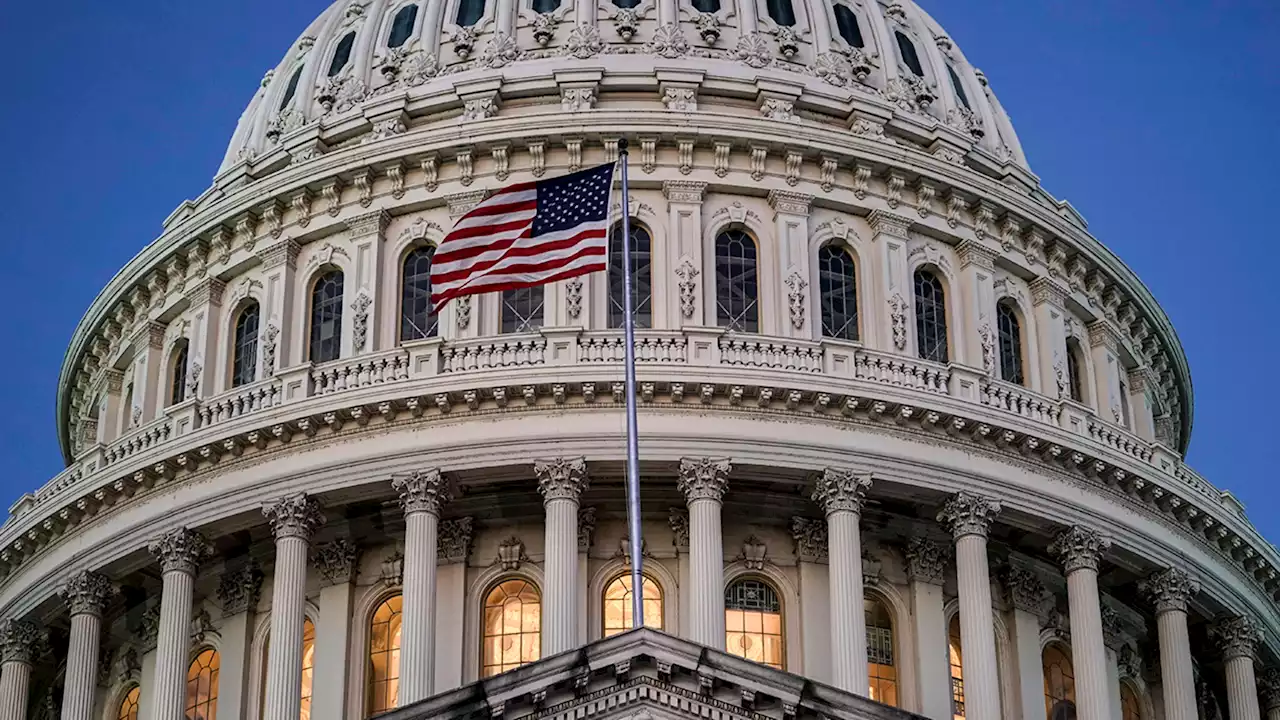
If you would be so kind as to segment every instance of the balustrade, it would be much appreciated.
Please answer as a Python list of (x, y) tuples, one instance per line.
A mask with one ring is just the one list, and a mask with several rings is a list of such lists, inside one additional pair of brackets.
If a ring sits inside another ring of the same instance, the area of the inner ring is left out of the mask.
[(200, 427), (204, 428), (280, 405), (282, 401), (282, 389), (280, 381), (274, 377), (259, 382), (243, 386), (201, 402), (198, 408), (198, 416), (200, 420)]
[(947, 394), (950, 381), (950, 371), (946, 366), (918, 359), (881, 353), (865, 350), (860, 350), (855, 354), (854, 369), (856, 379), (876, 382), (941, 394)]
[[(635, 353), (637, 362), (663, 362), (684, 363), (688, 360), (687, 341), (682, 335), (674, 334), (657, 335), (643, 334), (639, 330), (635, 337), (636, 342)], [(616, 331), (606, 334), (588, 334), (579, 340), (579, 361), (585, 363), (621, 363), (625, 361), (625, 341), (622, 335)]]
[(538, 335), (528, 335), (483, 339), (479, 341), (464, 341), (444, 347), (441, 352), (441, 374), (481, 370), (541, 365), (546, 363), (546, 339)]
[(1086, 430), (1090, 438), (1117, 451), (1148, 463), (1153, 455), (1153, 451), (1149, 443), (1130, 433), (1120, 426), (1106, 423), (1092, 417), (1086, 425)]
[(722, 365), (741, 366), (798, 371), (812, 373), (823, 373), (823, 352), (818, 344), (774, 339), (758, 339), (742, 337), (722, 337), (719, 342), (720, 357)]
[(407, 380), (409, 376), (409, 355), (405, 350), (397, 350), (374, 355), (364, 356), (336, 361), (313, 368), (310, 373), (313, 395), (325, 395), (341, 391), (368, 387), (393, 382)]
[(162, 417), (149, 424), (136, 429), (124, 436), (111, 443), (104, 452), (104, 465), (108, 466), (133, 455), (159, 445), (168, 440), (172, 433), (172, 420), (167, 417)]
[(982, 404), (1016, 414), (1038, 422), (1050, 424), (1057, 426), (1061, 415), (1061, 408), (1058, 403), (1020, 386), (993, 379), (982, 380), (980, 397)]

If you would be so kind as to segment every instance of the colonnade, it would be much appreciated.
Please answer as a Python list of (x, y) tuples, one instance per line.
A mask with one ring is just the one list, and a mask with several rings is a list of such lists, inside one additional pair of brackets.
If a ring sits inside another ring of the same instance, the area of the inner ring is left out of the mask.
[[(976, 720), (1002, 717), (987, 543), (989, 530), (1002, 509), (999, 502), (965, 491), (948, 498), (936, 518), (954, 537), (953, 553), (924, 537), (913, 538), (906, 551), (916, 625), (919, 685), (950, 684), (945, 664), (945, 628), (941, 587), (947, 556), (955, 555), (966, 716)], [(828, 469), (817, 478), (811, 499), (825, 515), (830, 595), (831, 683), (844, 691), (867, 695), (868, 675), (860, 523), (872, 476), (845, 469)], [(436, 469), (393, 478), (406, 522), (402, 583), (403, 621), (400, 651), (400, 705), (421, 701), (434, 693), (436, 563), (441, 511), (453, 496), (447, 479)], [(293, 720), (299, 716), (307, 565), (311, 537), (325, 520), (315, 499), (300, 493), (276, 500), (262, 509), (277, 542), (263, 720)], [(544, 657), (574, 649), (579, 637), (579, 499), (589, 484), (585, 458), (537, 461), (534, 469), (546, 513), (542, 642)], [(1055, 536), (1048, 551), (1059, 558), (1067, 583), (1077, 710), (1082, 720), (1105, 720), (1115, 713), (1098, 583), (1098, 565), (1111, 543), (1097, 530), (1073, 525)], [(728, 459), (686, 458), (681, 463), (677, 484), (689, 507), (690, 606), (685, 636), (718, 650), (725, 647), (725, 605), (721, 509), (732, 467)], [(211, 546), (199, 532), (178, 527), (149, 545), (163, 572), (155, 664), (148, 678), (149, 720), (183, 719), (195, 577)], [(1187, 623), (1189, 600), (1200, 588), (1183, 570), (1170, 568), (1152, 574), (1140, 586), (1155, 607), (1165, 720), (1194, 720), (1198, 717)], [(62, 720), (90, 720), (96, 684), (102, 613), (116, 591), (108, 577), (90, 570), (73, 576), (62, 591), (71, 615)], [(1260, 720), (1259, 683), (1253, 664), (1260, 631), (1248, 617), (1227, 617), (1216, 623), (1212, 631), (1224, 658), (1230, 720)], [(49, 651), (43, 631), (28, 621), (12, 618), (0, 625), (0, 720), (25, 719), (32, 666)], [(1015, 650), (1024, 720), (1043, 719), (1038, 693), (1039, 643), (1029, 640), (1040, 629), (1032, 614), (1024, 629), (1020, 618), (1044, 591), (1028, 579), (1006, 578), (1015, 609)], [(1269, 720), (1280, 720), (1280, 673), (1268, 671), (1263, 678)], [(950, 719), (952, 708), (925, 697), (920, 712), (935, 720)]]

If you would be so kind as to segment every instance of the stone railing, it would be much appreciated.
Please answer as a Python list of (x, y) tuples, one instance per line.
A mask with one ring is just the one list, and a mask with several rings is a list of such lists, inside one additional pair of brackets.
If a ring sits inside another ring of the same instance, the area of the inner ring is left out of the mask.
[(196, 411), (199, 420), (198, 427), (203, 428), (212, 426), (273, 407), (279, 406), (283, 402), (282, 384), (277, 378), (269, 378), (254, 383), (242, 386), (207, 400), (197, 402)]
[(951, 372), (947, 366), (920, 359), (883, 353), (859, 348), (855, 356), (854, 365), (854, 376), (858, 379), (940, 394), (948, 394)]
[(823, 373), (823, 354), (821, 343), (775, 338), (764, 338), (748, 335), (725, 335), (719, 341), (721, 364), (725, 365), (796, 371), (808, 373)]
[[(655, 331), (647, 333), (641, 331), (637, 332), (635, 352), (637, 362), (657, 362), (684, 363), (688, 361), (687, 342), (684, 336), (678, 332), (659, 333)], [(620, 363), (625, 361), (625, 343), (621, 332), (586, 332), (578, 343), (579, 361), (587, 363)]]
[(311, 392), (316, 396), (407, 380), (409, 376), (409, 355), (407, 351), (398, 348), (394, 350), (348, 359), (342, 359), (314, 367), (310, 372)]
[(149, 424), (136, 429), (108, 445), (103, 454), (103, 465), (108, 466), (139, 453), (161, 445), (169, 439), (172, 433), (172, 424), (170, 418), (162, 416)]
[(994, 379), (983, 379), (981, 386), (980, 400), (985, 405), (1013, 413), (1040, 423), (1058, 424), (1061, 414), (1061, 408), (1059, 403), (1020, 386)]
[(546, 362), (546, 338), (536, 334), (492, 337), (469, 340), (455, 341), (446, 346), (441, 346), (439, 368), (441, 374), (541, 365)]

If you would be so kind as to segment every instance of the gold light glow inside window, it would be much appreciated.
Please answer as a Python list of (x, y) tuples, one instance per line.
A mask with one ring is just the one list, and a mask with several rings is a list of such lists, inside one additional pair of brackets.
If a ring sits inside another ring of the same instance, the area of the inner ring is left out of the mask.
[(1042, 656), (1045, 694), (1046, 716), (1051, 719), (1061, 716), (1054, 713), (1060, 708), (1074, 707), (1074, 694), (1075, 690), (1073, 668), (1070, 660), (1060, 647), (1051, 644), (1043, 652)]
[[(632, 605), (633, 601), (632, 589), (632, 579), (630, 575), (622, 575), (610, 582), (604, 591), (603, 610), (604, 626), (602, 634), (606, 637), (634, 628)], [(645, 626), (661, 630), (663, 626), (663, 601), (661, 589), (651, 578), (642, 575), (642, 601)]]
[(777, 591), (767, 583), (756, 579), (738, 580), (726, 590), (725, 604), (726, 622), (726, 648), (729, 653), (779, 669), (784, 667), (784, 649), (781, 604)]
[(315, 627), (310, 619), (305, 619), (304, 624), (304, 630), (302, 644), (302, 656), (303, 660), (301, 684), (300, 720), (310, 720), (311, 714), (311, 702), (313, 690), (315, 644)]
[(895, 653), (892, 620), (885, 605), (877, 599), (867, 598), (864, 602), (866, 623), (869, 685), (869, 698), (887, 705), (897, 706), (897, 677), (895, 663)]
[(218, 679), (220, 664), (219, 654), (214, 649), (207, 649), (200, 653), (191, 664), (188, 671), (185, 710), (185, 720), (216, 720), (218, 688)]
[(369, 663), (369, 704), (370, 714), (380, 713), (396, 708), (398, 700), (401, 636), (401, 622), (402, 596), (396, 595), (383, 602), (374, 613), (370, 629)]
[(1126, 684), (1121, 684), (1121, 691), (1122, 720), (1142, 720), (1140, 708), (1137, 696), (1130, 686)]
[(134, 685), (125, 695), (121, 702), (117, 716), (119, 720), (137, 720), (139, 712), (140, 696), (140, 688)]
[(965, 704), (963, 678), (962, 653), (959, 620), (958, 615), (951, 623), (949, 631), (949, 660), (952, 685), (951, 693), (952, 697), (952, 710), (954, 720), (965, 720)]
[(535, 585), (523, 579), (512, 579), (500, 583), (489, 592), (483, 608), (482, 677), (490, 677), (540, 659), (540, 594)]

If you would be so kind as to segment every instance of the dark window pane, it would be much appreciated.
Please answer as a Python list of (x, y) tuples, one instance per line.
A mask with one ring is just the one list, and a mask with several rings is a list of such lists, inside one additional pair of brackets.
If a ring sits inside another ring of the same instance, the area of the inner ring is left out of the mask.
[(969, 101), (959, 78), (955, 72), (953, 67), (948, 64), (947, 69), (953, 89), (958, 99), (965, 108), (971, 109)]
[(611, 0), (616, 7), (623, 8), (632, 8), (636, 7), (640, 4), (640, 0)]
[(716, 239), (715, 253), (717, 307), (717, 322), (719, 326), (741, 332), (758, 332), (757, 248), (753, 238), (743, 230), (733, 229), (721, 232)]
[(356, 38), (356, 33), (352, 32), (344, 36), (337, 45), (328, 72), (328, 76), (331, 77), (338, 75), (348, 63), (353, 49), (354, 42)]
[(435, 248), (430, 245), (412, 250), (405, 258), (402, 270), (402, 288), (401, 309), (402, 317), (400, 335), (402, 341), (416, 340), (436, 336), (438, 329), (438, 318), (430, 298), (431, 292), (430, 279), (431, 263)]
[(303, 67), (299, 67), (291, 77), (283, 98), (278, 109), (283, 110), (290, 104), (296, 93)]
[(1081, 362), (1079, 359), (1079, 349), (1075, 346), (1073, 341), (1068, 341), (1067, 357), (1068, 380), (1071, 399), (1077, 402), (1083, 402), (1083, 392), (1081, 368)]
[(539, 330), (543, 324), (543, 302), (544, 296), (543, 286), (524, 288), (502, 291), (502, 333), (510, 333), (529, 332)]
[(456, 20), (456, 24), (463, 27), (468, 27), (474, 25), (483, 17), (485, 8), (485, 0), (460, 0)]
[(188, 342), (184, 340), (179, 345), (174, 357), (171, 373), (170, 394), (170, 404), (176, 404), (185, 401), (188, 366)]
[(793, 6), (790, 0), (766, 0), (766, 5), (769, 16), (775, 23), (781, 26), (794, 26), (796, 22)]
[(560, 7), (560, 0), (532, 0), (532, 8), (535, 13), (542, 14), (552, 12)]
[(388, 39), (387, 46), (393, 48), (402, 46), (409, 40), (414, 27), (418, 10), (417, 4), (407, 6), (398, 11), (393, 20), (391, 31)]
[(847, 6), (840, 4), (835, 4), (834, 11), (838, 31), (842, 38), (852, 47), (864, 48), (864, 41), (856, 14)]
[(919, 358), (942, 363), (949, 362), (945, 293), (940, 281), (933, 273), (919, 270), (914, 273), (914, 296)]
[[(647, 229), (632, 220), (630, 225), (631, 249), (632, 295), (636, 328), (652, 328), (651, 301), (651, 239)], [(609, 238), (608, 296), (609, 300), (608, 328), (623, 328), (625, 320), (624, 288), (622, 228), (620, 223), (613, 226)]]
[(834, 245), (826, 245), (819, 249), (818, 260), (820, 303), (822, 318), (822, 330), (824, 336), (854, 341), (858, 340), (858, 315), (855, 265), (851, 256), (846, 250)]
[(912, 72), (919, 77), (924, 77), (924, 72), (915, 47), (911, 40), (900, 31), (895, 31), (895, 35), (901, 56), (903, 61)]
[(721, 7), (720, 0), (692, 0), (692, 5), (698, 12), (707, 13), (715, 13), (720, 11)]
[(1020, 326), (1019, 321), (1015, 312), (1008, 302), (1002, 302), (997, 305), (997, 319), (1001, 376), (1005, 381), (1022, 385), (1024, 380), (1023, 373)]
[(233, 350), (232, 386), (237, 387), (251, 383), (256, 379), (257, 345), (260, 311), (259, 305), (255, 302), (248, 305), (241, 311), (236, 323)]
[(776, 613), (781, 611), (780, 599), (776, 590), (770, 585), (762, 581), (753, 579), (744, 579), (734, 583), (725, 591), (725, 607), (729, 610), (746, 610)]
[(341, 340), (343, 289), (344, 277), (341, 271), (334, 270), (320, 276), (315, 282), (311, 296), (311, 305), (309, 359), (316, 364), (339, 359), (341, 350)]

